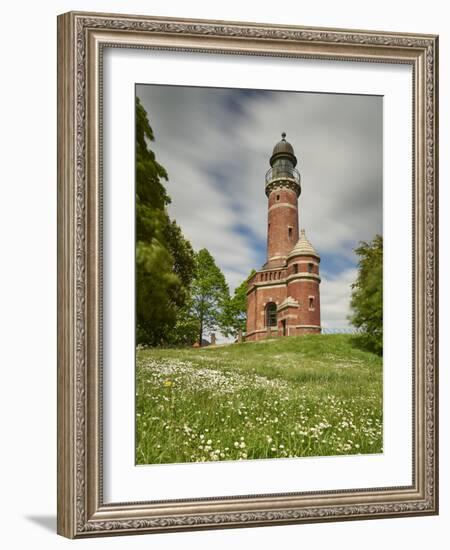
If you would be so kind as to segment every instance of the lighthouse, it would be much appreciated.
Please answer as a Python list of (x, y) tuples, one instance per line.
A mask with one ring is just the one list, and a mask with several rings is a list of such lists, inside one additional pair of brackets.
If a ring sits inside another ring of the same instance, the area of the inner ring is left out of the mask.
[(288, 336), (321, 332), (320, 309), (320, 277), (319, 270), (320, 256), (307, 238), (304, 228), (299, 233), (299, 220), (298, 205), (301, 192), (301, 177), (298, 168), (298, 161), (292, 145), (286, 140), (286, 135), (283, 131), (280, 141), (275, 145), (269, 161), (270, 167), (265, 176), (265, 193), (267, 197), (267, 258), (265, 264), (248, 280), (247, 301), (247, 321), (246, 340), (253, 341), (269, 337)]

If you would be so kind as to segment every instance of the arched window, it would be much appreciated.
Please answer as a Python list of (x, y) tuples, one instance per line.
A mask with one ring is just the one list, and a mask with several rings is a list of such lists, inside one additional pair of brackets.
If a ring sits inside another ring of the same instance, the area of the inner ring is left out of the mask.
[(266, 306), (266, 326), (268, 327), (277, 326), (277, 307), (275, 303), (273, 302), (269, 302)]

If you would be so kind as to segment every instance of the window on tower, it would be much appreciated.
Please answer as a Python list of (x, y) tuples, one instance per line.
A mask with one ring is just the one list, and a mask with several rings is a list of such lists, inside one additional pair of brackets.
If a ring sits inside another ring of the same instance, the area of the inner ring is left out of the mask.
[(298, 264), (294, 264), (294, 273), (298, 273)]
[(288, 233), (289, 239), (292, 239), (293, 228), (292, 227), (288, 227)]
[(277, 324), (277, 307), (275, 303), (273, 302), (269, 302), (266, 306), (266, 326), (269, 327), (276, 326)]
[(276, 201), (279, 201), (280, 200), (280, 196), (278, 193), (276, 196)]
[(309, 297), (309, 308), (310, 310), (314, 310), (314, 297)]
[(308, 263), (308, 272), (311, 273), (313, 272), (313, 265), (312, 263)]

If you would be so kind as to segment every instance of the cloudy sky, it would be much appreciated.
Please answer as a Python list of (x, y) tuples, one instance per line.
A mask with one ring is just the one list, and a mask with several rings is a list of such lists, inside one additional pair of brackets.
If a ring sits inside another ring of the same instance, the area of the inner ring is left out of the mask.
[(369, 240), (382, 231), (382, 97), (293, 92), (150, 85), (137, 85), (136, 92), (147, 112), (155, 137), (151, 147), (169, 175), (167, 190), (172, 199), (169, 212), (179, 225), (196, 250), (207, 247), (224, 273), (231, 290), (245, 279), (253, 268), (259, 269), (266, 260), (267, 199), (264, 192), (265, 176), (273, 147), (284, 130), (295, 151), (302, 180), (302, 191), (299, 201), (300, 228), (305, 228), (307, 236), (321, 256), (321, 303), (322, 325), (326, 328), (347, 328), (351, 284), (355, 280), (357, 259), (353, 250), (360, 240)]

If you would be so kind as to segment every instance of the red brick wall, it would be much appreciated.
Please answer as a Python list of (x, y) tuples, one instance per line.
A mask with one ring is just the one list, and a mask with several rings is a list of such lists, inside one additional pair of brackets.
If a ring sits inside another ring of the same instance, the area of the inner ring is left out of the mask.
[[(267, 337), (266, 316), (266, 307), (269, 302), (275, 302), (278, 306), (286, 297), (286, 286), (285, 282), (277, 285), (275, 281), (270, 284), (257, 287), (247, 295), (248, 302), (247, 315), (247, 340), (253, 340)], [(272, 330), (271, 334), (277, 336), (277, 331)], [(261, 333), (251, 335), (256, 331), (261, 331)]]
[[(319, 282), (316, 280), (305, 279), (291, 279), (288, 285), (288, 295), (292, 296), (299, 304), (298, 317), (296, 323), (296, 325), (320, 326), (320, 303)], [(312, 301), (312, 307), (310, 307), (310, 298)]]
[[(271, 336), (282, 336), (283, 318), (286, 322), (287, 334), (291, 335), (315, 332), (320, 332), (319, 258), (312, 256), (299, 256), (290, 258), (286, 266), (287, 257), (297, 242), (299, 235), (298, 212), (298, 201), (296, 192), (285, 187), (271, 191), (268, 201), (268, 219), (267, 262), (262, 270), (256, 273), (249, 282), (247, 317), (247, 340), (257, 340)], [(277, 317), (277, 327), (267, 328), (266, 323), (266, 307), (269, 302), (274, 302), (278, 306), (289, 296), (299, 303), (299, 307), (292, 305), (279, 311)]]
[(256, 317), (255, 330), (262, 330), (266, 328), (265, 323), (265, 307), (270, 302), (274, 302), (278, 305), (286, 298), (286, 286), (284, 283), (276, 287), (271, 286), (270, 288), (260, 287), (257, 292), (256, 305)]
[[(314, 274), (319, 275), (319, 261), (316, 257), (310, 256), (297, 256), (289, 259), (288, 263), (287, 272), (288, 276), (295, 273), (295, 265), (297, 265), (298, 273), (306, 273), (310, 272)], [(309, 265), (311, 265), (311, 271), (309, 271)]]
[[(320, 309), (320, 279), (316, 278), (319, 276), (319, 259), (314, 256), (298, 256), (289, 259), (287, 272), (289, 279), (287, 294), (297, 300), (300, 304), (299, 315), (297, 325), (309, 325), (320, 326), (321, 322)], [(310, 332), (312, 329), (303, 328), (298, 330), (298, 333)], [(297, 264), (299, 278), (296, 278), (294, 264)], [(310, 296), (313, 300), (313, 306), (310, 310), (309, 303)], [(310, 273), (311, 278), (307, 278)], [(311, 271), (308, 267), (311, 266)]]
[(269, 262), (269, 266), (281, 265), (283, 261), (271, 258), (278, 256), (287, 256), (297, 242), (299, 236), (298, 223), (298, 200), (295, 191), (285, 188), (276, 189), (270, 193), (268, 203), (268, 229), (267, 252), (267, 258)]
[(246, 330), (247, 335), (254, 330), (256, 318), (255, 315), (256, 293), (255, 290), (247, 294), (247, 313)]

